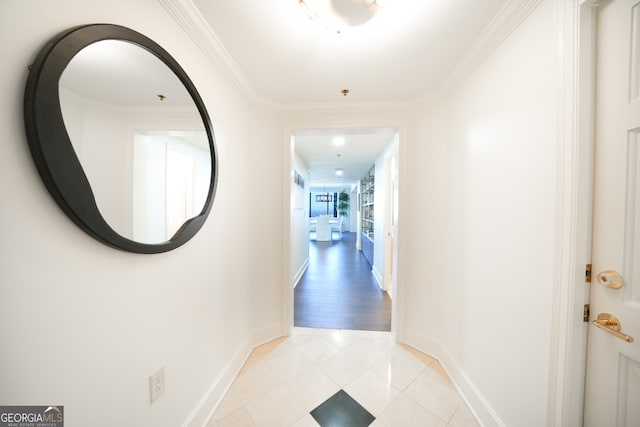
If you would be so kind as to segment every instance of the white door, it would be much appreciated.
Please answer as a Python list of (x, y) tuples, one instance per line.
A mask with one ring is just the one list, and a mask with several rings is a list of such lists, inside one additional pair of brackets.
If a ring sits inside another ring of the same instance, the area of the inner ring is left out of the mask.
[(384, 272), (383, 289), (388, 292), (389, 297), (393, 298), (393, 289), (395, 241), (395, 233), (396, 215), (395, 204), (397, 188), (395, 176), (395, 155), (389, 154), (385, 159), (385, 211), (384, 216), (385, 220), (384, 261)]
[[(591, 322), (589, 326), (584, 418), (584, 426), (640, 426), (640, 0), (614, 0), (600, 2), (598, 16), (596, 87), (596, 129), (593, 246), (592, 258), (593, 276), (590, 292)], [(616, 272), (620, 272), (623, 282), (617, 279)], [(598, 321), (602, 328), (593, 325)], [(615, 289), (622, 282), (622, 287)]]

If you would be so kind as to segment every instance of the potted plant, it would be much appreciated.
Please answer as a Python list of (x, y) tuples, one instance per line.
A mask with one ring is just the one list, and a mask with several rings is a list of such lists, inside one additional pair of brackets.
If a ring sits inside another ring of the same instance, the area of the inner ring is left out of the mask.
[[(349, 194), (343, 189), (338, 195), (338, 205), (337, 207), (339, 217), (349, 217), (350, 198)], [(343, 223), (341, 220), (341, 226)]]

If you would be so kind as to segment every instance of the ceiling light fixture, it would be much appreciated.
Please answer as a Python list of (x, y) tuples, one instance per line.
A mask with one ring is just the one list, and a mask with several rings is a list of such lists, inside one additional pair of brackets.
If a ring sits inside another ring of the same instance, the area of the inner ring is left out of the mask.
[(345, 144), (345, 141), (343, 137), (337, 137), (333, 138), (332, 142), (334, 146), (341, 146)]
[(328, 203), (327, 204), (327, 216), (329, 212), (329, 203), (333, 202), (333, 195), (326, 191), (326, 185), (323, 186), (323, 187), (326, 194), (317, 194), (316, 197), (316, 202)]
[(377, 13), (382, 6), (383, 0), (298, 0), (300, 5), (308, 17), (313, 21), (328, 29), (334, 30), (339, 34), (345, 27), (353, 27), (361, 25), (371, 20)]
[(336, 176), (343, 176), (344, 172), (342, 168), (336, 168), (335, 171)]

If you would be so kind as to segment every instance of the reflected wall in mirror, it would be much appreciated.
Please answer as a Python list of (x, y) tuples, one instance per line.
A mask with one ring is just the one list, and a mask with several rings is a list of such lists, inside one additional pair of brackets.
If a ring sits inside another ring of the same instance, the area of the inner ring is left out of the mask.
[(74, 28), (56, 37), (43, 48), (32, 67), (25, 92), (25, 120), (29, 144), (39, 172), (53, 197), (74, 222), (94, 237), (116, 248), (143, 253), (164, 252), (184, 244), (200, 229), (211, 208), (217, 179), (216, 154), (212, 129), (203, 103), (190, 80), (171, 56), (159, 46), (144, 36), (124, 27), (102, 24)]
[(152, 243), (166, 240), (176, 233), (185, 222), (199, 213), (205, 203), (211, 171), (205, 133), (196, 131), (168, 131), (148, 130), (150, 131), (136, 131), (134, 141), (133, 172), (132, 186), (133, 190), (133, 200), (132, 215), (134, 240)]

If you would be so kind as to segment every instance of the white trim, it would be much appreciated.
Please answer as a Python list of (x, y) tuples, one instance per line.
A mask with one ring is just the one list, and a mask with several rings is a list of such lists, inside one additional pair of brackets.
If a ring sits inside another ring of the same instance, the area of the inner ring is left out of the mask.
[(253, 344), (252, 351), (254, 348), (264, 344), (282, 336), (281, 332), (282, 328), (281, 322), (275, 322), (270, 325), (254, 330), (251, 335), (251, 340)]
[(374, 265), (372, 268), (372, 274), (377, 283), (381, 290), (384, 290), (383, 285), (383, 281), (382, 276), (377, 267), (377, 266)]
[(308, 269), (309, 263), (309, 258), (307, 257), (305, 261), (301, 267), (295, 274), (293, 278), (293, 288), (297, 287), (298, 284), (303, 275), (306, 271)]
[[(403, 195), (407, 194), (405, 188), (407, 181), (404, 177), (406, 173), (406, 150), (407, 120), (403, 117), (397, 117), (397, 113), (373, 114), (362, 112), (356, 115), (350, 114), (346, 115), (333, 111), (329, 114), (315, 114), (312, 118), (306, 117), (297, 121), (294, 117), (285, 118), (283, 134), (283, 155), (282, 191), (284, 195), (290, 195), (291, 177), (293, 165), (293, 157), (292, 134), (295, 130), (304, 129), (361, 128), (395, 128), (399, 131), (398, 153), (399, 187), (398, 192), (399, 202), (397, 247), (398, 246), (397, 286), (393, 287), (392, 308), (392, 334), (396, 340), (402, 340), (404, 323), (402, 316), (404, 312), (404, 288), (401, 281), (406, 268), (403, 253), (401, 238), (402, 223), (407, 215), (406, 202)], [(285, 196), (283, 200), (283, 246), (282, 266), (284, 278), (283, 288), (283, 333), (288, 336), (293, 326), (293, 283), (287, 282), (293, 278), (290, 253), (293, 246), (291, 228), (292, 221), (291, 214), (291, 197)]]
[(182, 427), (204, 427), (221, 402), (251, 352), (250, 338), (247, 338), (233, 356), (227, 365), (214, 380), (205, 392), (194, 408), (191, 413), (183, 423)]
[(270, 104), (259, 95), (248, 79), (229, 53), (198, 9), (191, 0), (157, 0), (159, 2), (193, 41), (196, 46), (200, 49), (216, 69), (238, 89), (242, 92), (249, 102), (265, 105)]
[(425, 337), (413, 330), (409, 330), (406, 334), (406, 344), (438, 360), (472, 413), (481, 424), (486, 427), (492, 426), (501, 427), (505, 427), (505, 425), (475, 385), (461, 368), (451, 355), (440, 342), (432, 338)]
[(394, 338), (397, 342), (403, 342), (405, 335), (405, 312), (408, 280), (406, 280), (408, 268), (406, 267), (407, 253), (406, 244), (402, 244), (405, 228), (408, 221), (410, 195), (408, 189), (409, 181), (407, 176), (408, 172), (408, 129), (407, 125), (404, 121), (398, 128), (397, 147), (397, 167), (398, 190), (397, 194), (398, 200), (398, 207), (395, 238), (396, 246), (394, 257), (396, 261), (396, 268), (393, 273), (394, 274), (392, 292), (390, 296), (392, 300), (392, 314), (391, 331)]
[[(482, 64), (501, 43), (508, 38), (511, 34), (530, 14), (543, 0), (512, 0), (506, 2), (497, 14), (477, 38), (458, 63), (438, 90), (440, 98), (457, 88), (464, 79)], [(433, 95), (424, 99), (428, 101)]]
[(548, 411), (547, 426), (565, 426), (582, 425), (585, 362), (586, 356), (586, 324), (582, 320), (583, 305), (588, 302), (588, 288), (584, 281), (585, 265), (590, 261), (593, 160), (593, 117), (594, 105), (595, 17), (594, 2), (590, 0), (556, 0), (558, 23), (559, 48), (558, 129), (557, 196), (554, 289), (553, 302)]
[(283, 195), (282, 200), (282, 231), (283, 237), (282, 258), (282, 311), (283, 333), (285, 336), (289, 336), (294, 326), (294, 282), (291, 276), (292, 269), (291, 254), (291, 248), (295, 247), (291, 230), (293, 222), (292, 214), (293, 212), (291, 200), (291, 186), (294, 185), (291, 178), (295, 165), (295, 159), (294, 142), (292, 134), (293, 128), (286, 123), (283, 127), (282, 164), (282, 186), (281, 191)]
[(279, 322), (254, 331), (249, 338), (245, 340), (234, 354), (231, 360), (218, 376), (213, 381), (182, 425), (182, 427), (205, 427), (213, 415), (253, 350), (257, 347), (281, 336), (282, 326)]

